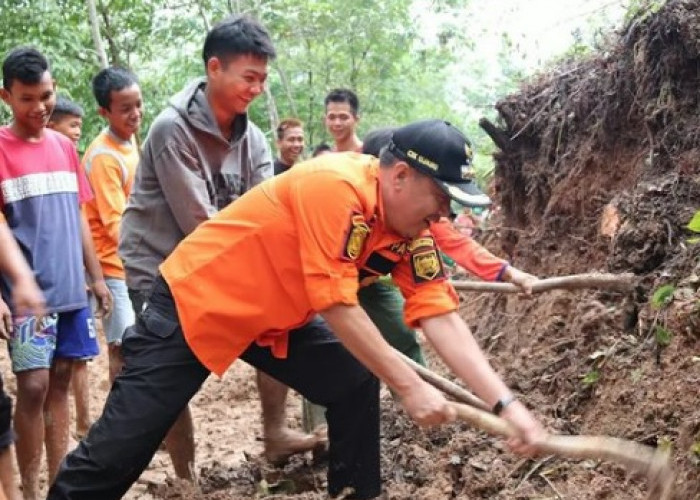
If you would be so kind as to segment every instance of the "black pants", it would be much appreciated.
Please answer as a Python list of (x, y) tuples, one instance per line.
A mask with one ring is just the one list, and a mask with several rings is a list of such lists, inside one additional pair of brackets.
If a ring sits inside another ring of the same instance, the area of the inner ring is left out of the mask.
[[(159, 278), (150, 295), (148, 305), (134, 327), (127, 329), (122, 346), (125, 368), (114, 382), (101, 416), (75, 450), (65, 457), (47, 499), (106, 500), (121, 498), (146, 467), (177, 416), (199, 389), (209, 374), (187, 345), (180, 328), (173, 300), (165, 282)], [(353, 488), (357, 499), (374, 499), (380, 492), (379, 447), (379, 382), (336, 339), (322, 320), (317, 319), (290, 333), (289, 356), (283, 360), (274, 358), (268, 349), (252, 344), (242, 356), (245, 361), (296, 390), (313, 402), (326, 406), (330, 440), (328, 482), (329, 494), (336, 495), (346, 488)]]
[(136, 289), (128, 288), (128, 293), (131, 304), (135, 314), (136, 318), (138, 318), (143, 310), (148, 296), (148, 292)]

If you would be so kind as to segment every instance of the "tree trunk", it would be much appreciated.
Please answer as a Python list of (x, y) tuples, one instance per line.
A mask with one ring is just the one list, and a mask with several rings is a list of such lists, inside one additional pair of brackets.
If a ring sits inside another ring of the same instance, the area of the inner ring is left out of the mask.
[(269, 85), (265, 85), (265, 89), (266, 105), (267, 110), (272, 134), (272, 137), (276, 137), (276, 130), (279, 124), (279, 117), (276, 104), (273, 96), (269, 87)]
[(296, 105), (286, 74), (279, 63), (276, 61), (272, 63), (273, 68), (277, 71), (280, 78), (280, 81), (290, 105), (291, 113), (295, 118), (300, 118), (298, 115), (298, 111)]
[(86, 0), (87, 7), (91, 32), (95, 48), (101, 68), (106, 68), (109, 64), (109, 63), (100, 32), (100, 27), (95, 0)]

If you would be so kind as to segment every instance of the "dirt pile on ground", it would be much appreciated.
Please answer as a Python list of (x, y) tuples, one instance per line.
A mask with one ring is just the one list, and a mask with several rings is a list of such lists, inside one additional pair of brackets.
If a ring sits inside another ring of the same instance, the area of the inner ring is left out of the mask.
[[(500, 124), (481, 123), (502, 150), (496, 155), (496, 195), (501, 207), (499, 225), (489, 236), (490, 246), (509, 255), (518, 266), (543, 276), (592, 271), (634, 272), (640, 284), (630, 296), (606, 292), (552, 293), (529, 302), (513, 298), (480, 296), (466, 301), (465, 315), (508, 375), (509, 380), (535, 408), (555, 419), (563, 419), (566, 432), (611, 434), (673, 449), (678, 475), (678, 499), (700, 498), (700, 257), (700, 244), (691, 242), (697, 235), (686, 227), (700, 206), (700, 4), (696, 1), (669, 1), (656, 12), (641, 11), (600, 55), (567, 63), (523, 86), (520, 92), (498, 102)], [(624, 487), (603, 495), (599, 498), (640, 498)], [(583, 474), (580, 466), (565, 473), (571, 481)]]

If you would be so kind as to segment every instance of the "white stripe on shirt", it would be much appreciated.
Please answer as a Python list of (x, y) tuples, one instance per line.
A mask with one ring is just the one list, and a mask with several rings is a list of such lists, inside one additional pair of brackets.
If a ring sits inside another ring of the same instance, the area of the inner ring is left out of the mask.
[(68, 171), (57, 171), (53, 172), (30, 174), (13, 179), (7, 179), (0, 182), (0, 188), (2, 192), (3, 202), (6, 204), (38, 196), (61, 193), (78, 193), (78, 185), (76, 173)]

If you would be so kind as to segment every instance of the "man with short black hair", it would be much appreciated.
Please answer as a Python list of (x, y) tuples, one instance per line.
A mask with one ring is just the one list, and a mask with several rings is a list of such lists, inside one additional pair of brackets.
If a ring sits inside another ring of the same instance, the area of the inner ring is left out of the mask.
[(276, 144), (278, 151), (278, 156), (274, 162), (274, 174), (277, 175), (287, 170), (300, 160), (304, 147), (304, 132), (302, 122), (295, 118), (288, 118), (280, 122), (276, 130)]
[(356, 94), (352, 90), (340, 88), (332, 90), (324, 99), (324, 123), (326, 128), (333, 138), (334, 142), (333, 147), (333, 151), (338, 152), (350, 151), (357, 152), (361, 152), (362, 146), (362, 141), (358, 138), (356, 130), (359, 120), (359, 100)]
[[(206, 34), (202, 54), (206, 76), (191, 83), (171, 99), (169, 105), (153, 122), (144, 146), (129, 202), (122, 219), (119, 253), (124, 263), (129, 294), (137, 316), (143, 310), (147, 293), (158, 273), (158, 267), (185, 236), (248, 190), (273, 174), (271, 153), (264, 134), (249, 118), (247, 112), (250, 103), (263, 92), (268, 74), (268, 62), (276, 57), (276, 51), (267, 31), (257, 20), (245, 15), (229, 17), (218, 23)], [(191, 480), (195, 453), (192, 419), (187, 405), (165, 441), (178, 477)], [(284, 426), (276, 421), (273, 427), (279, 431), (275, 437), (283, 436)], [(306, 450), (315, 444), (315, 440), (308, 439), (300, 444)], [(266, 448), (281, 439), (264, 443)]]

